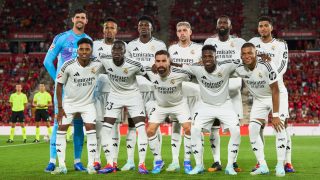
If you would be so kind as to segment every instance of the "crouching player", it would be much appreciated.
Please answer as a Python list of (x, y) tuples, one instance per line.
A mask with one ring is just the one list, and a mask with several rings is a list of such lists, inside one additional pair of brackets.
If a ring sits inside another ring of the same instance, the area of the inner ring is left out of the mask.
[(261, 60), (257, 59), (256, 50), (255, 46), (251, 43), (245, 43), (241, 49), (241, 56), (243, 63), (236, 69), (236, 73), (241, 77), (242, 77), (250, 92), (254, 98), (250, 116), (249, 131), (249, 136), (252, 149), (258, 161), (260, 166), (250, 174), (253, 175), (268, 174), (269, 170), (264, 155), (264, 144), (260, 136), (260, 130), (262, 125), (267, 121), (270, 111), (274, 112), (271, 122), (275, 130), (276, 140), (277, 163), (276, 170), (276, 176), (285, 176), (284, 164), (285, 160), (287, 139), (286, 132), (284, 128), (285, 117), (279, 117), (279, 114), (286, 110), (281, 101), (279, 102), (278, 74), (275, 67), (272, 62), (268, 63)]
[[(90, 175), (96, 173), (96, 172), (93, 166), (97, 145), (95, 125), (96, 119), (96, 111), (93, 100), (93, 94), (94, 88), (98, 74), (102, 73), (104, 69), (101, 62), (90, 58), (92, 55), (92, 48), (93, 44), (91, 40), (86, 38), (83, 38), (78, 41), (78, 57), (74, 59), (64, 63), (57, 77), (57, 83), (58, 117), (57, 117), (59, 125), (57, 135), (56, 146), (59, 163), (59, 167), (54, 170), (51, 174), (66, 174), (67, 170), (65, 162), (66, 146), (66, 132), (76, 114), (80, 114), (84, 122), (87, 136), (87, 144), (88, 160), (87, 171)], [(64, 99), (62, 103), (62, 91), (64, 85)]]
[[(165, 118), (169, 116), (174, 119), (177, 119), (179, 123), (180, 123), (184, 130), (184, 139), (185, 147), (186, 154), (191, 154), (191, 139), (190, 134), (191, 122), (190, 111), (187, 103), (187, 99), (183, 97), (182, 90), (182, 81), (190, 81), (192, 75), (185, 71), (170, 66), (170, 56), (168, 52), (164, 50), (161, 50), (155, 53), (155, 68), (158, 74), (158, 75), (151, 72), (152, 71), (146, 71), (149, 77), (155, 88), (154, 93), (156, 101), (156, 105), (151, 111), (149, 115), (150, 118), (147, 133), (149, 140), (149, 145), (152, 152), (155, 157), (154, 167), (152, 171), (153, 174), (158, 174), (162, 169), (164, 165), (164, 161), (162, 160), (160, 148), (160, 143), (156, 133), (160, 123), (164, 122)], [(187, 174), (191, 168), (185, 170)]]

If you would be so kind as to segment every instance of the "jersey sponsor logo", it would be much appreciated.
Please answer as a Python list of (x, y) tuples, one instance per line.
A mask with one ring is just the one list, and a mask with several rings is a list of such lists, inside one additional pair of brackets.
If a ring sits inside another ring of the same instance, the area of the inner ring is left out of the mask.
[(77, 72), (72, 76), (79, 76), (81, 75)]
[(162, 94), (172, 94), (177, 91), (177, 87), (157, 87), (158, 92)]
[(132, 51), (139, 51), (138, 47), (137, 47)]
[(249, 80), (244, 81), (246, 82), (247, 86), (250, 86), (250, 88), (258, 89), (259, 88), (265, 88), (266, 84), (266, 81), (265, 80), (259, 81)]
[(94, 85), (93, 84), (95, 81), (95, 77), (89, 77), (85, 78), (78, 78), (80, 79), (76, 78), (72, 81), (77, 84), (77, 87), (88, 86)]
[(103, 48), (101, 47), (97, 50), (99, 51), (103, 51)]
[(273, 71), (271, 73), (270, 71), (269, 78), (271, 80), (275, 80), (277, 78), (277, 74)]

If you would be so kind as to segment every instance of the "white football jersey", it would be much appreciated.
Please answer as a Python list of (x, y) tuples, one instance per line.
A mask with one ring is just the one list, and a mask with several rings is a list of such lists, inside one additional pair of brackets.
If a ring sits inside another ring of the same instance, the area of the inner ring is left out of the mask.
[(119, 96), (127, 96), (131, 94), (133, 95), (137, 92), (140, 92), (138, 86), (136, 79), (136, 75), (145, 75), (146, 72), (145, 69), (140, 63), (128, 58), (125, 58), (124, 62), (121, 66), (117, 66), (114, 64), (112, 59), (101, 61), (104, 66), (110, 81), (110, 87), (111, 85), (110, 93)]
[[(104, 39), (101, 39), (93, 41), (93, 51), (92, 55), (97, 58), (101, 59), (112, 58), (112, 53), (111, 55), (112, 46), (114, 45), (111, 45), (104, 43)], [(124, 41), (126, 48), (126, 52), (125, 56), (128, 56), (129, 54), (127, 49), (127, 45)]]
[(271, 98), (272, 94), (271, 89), (269, 85), (273, 83), (278, 81), (278, 74), (276, 70), (275, 65), (272, 63), (265, 62), (257, 59), (256, 67), (252, 71), (248, 68), (242, 63), (237, 67), (236, 71), (236, 75), (240, 76), (244, 81), (248, 88), (251, 94), (256, 98), (260, 99)]
[(68, 106), (77, 107), (81, 107), (93, 103), (93, 93), (97, 78), (98, 75), (104, 72), (103, 66), (101, 62), (93, 58), (90, 63), (85, 67), (80, 65), (77, 59), (73, 59), (64, 63), (57, 77), (57, 82), (64, 84), (64, 96), (63, 101), (64, 107)]
[[(155, 53), (160, 50), (167, 50), (166, 46), (164, 42), (153, 37), (152, 37), (149, 42), (145, 43), (142, 43), (139, 38), (132, 40), (128, 45), (128, 49), (129, 57), (134, 60), (139, 62), (145, 67), (150, 67), (154, 64), (155, 60)], [(146, 77), (137, 77), (137, 81), (139, 85), (139, 88), (141, 92), (149, 92), (153, 90), (152, 85), (152, 83), (145, 78)]]
[(157, 104), (162, 107), (171, 107), (176, 106), (184, 102), (186, 103), (186, 99), (183, 99), (182, 88), (182, 82), (191, 80), (191, 74), (181, 69), (176, 68), (171, 66), (170, 71), (170, 72), (168, 76), (164, 78), (161, 78), (159, 74), (154, 74), (149, 67), (147, 70), (147, 74), (149, 77), (154, 87), (154, 93)]
[(208, 73), (205, 69), (203, 65), (198, 65), (200, 64), (196, 63), (192, 65), (183, 65), (182, 69), (187, 71), (195, 76), (200, 86), (200, 95), (203, 102), (213, 105), (218, 105), (224, 104), (228, 97), (229, 99), (229, 94), (228, 87), (230, 74), (235, 71), (236, 67), (240, 64), (241, 60), (239, 59), (232, 59), (228, 60), (222, 61), (217, 64), (216, 68), (212, 73)]
[(213, 45), (216, 49), (216, 57), (217, 61), (222, 61), (230, 59), (240, 59), (241, 57), (241, 49), (242, 45), (246, 42), (244, 39), (231, 36), (230, 35), (228, 40), (224, 42), (219, 40), (219, 39), (218, 35), (217, 37), (211, 37), (205, 40), (204, 45)]
[(280, 40), (275, 38), (273, 38), (271, 42), (267, 43), (262, 42), (261, 38), (259, 37), (255, 37), (248, 41), (252, 43), (256, 46), (257, 54), (267, 54), (271, 59), (271, 60), (275, 65), (277, 69), (277, 73), (279, 74), (278, 81), (279, 88), (280, 92), (288, 93), (287, 92), (287, 90), (284, 84), (283, 80), (283, 76), (285, 73), (287, 69), (288, 61), (288, 49), (287, 44), (284, 40)]
[(185, 47), (180, 46), (179, 43), (174, 44), (169, 47), (168, 51), (170, 55), (171, 61), (175, 63), (191, 65), (192, 64), (200, 61), (201, 60), (202, 52), (202, 45), (194, 42), (191, 42), (189, 46)]

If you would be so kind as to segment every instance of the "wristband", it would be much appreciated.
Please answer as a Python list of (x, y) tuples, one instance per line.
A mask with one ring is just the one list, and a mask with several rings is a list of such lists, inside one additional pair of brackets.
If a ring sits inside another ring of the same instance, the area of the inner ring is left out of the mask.
[(279, 117), (279, 113), (277, 112), (275, 113), (273, 113), (272, 116), (275, 117)]

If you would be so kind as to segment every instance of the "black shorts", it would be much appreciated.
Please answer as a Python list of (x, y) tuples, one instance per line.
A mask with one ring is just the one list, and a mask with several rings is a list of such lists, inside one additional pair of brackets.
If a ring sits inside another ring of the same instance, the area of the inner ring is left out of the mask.
[(19, 122), (24, 122), (24, 111), (12, 111), (12, 113), (11, 117), (10, 122), (14, 123)]
[(48, 121), (49, 117), (48, 110), (46, 109), (36, 109), (35, 116), (35, 120), (36, 122), (40, 122), (41, 120), (46, 121)]

